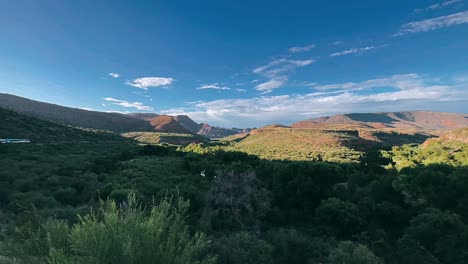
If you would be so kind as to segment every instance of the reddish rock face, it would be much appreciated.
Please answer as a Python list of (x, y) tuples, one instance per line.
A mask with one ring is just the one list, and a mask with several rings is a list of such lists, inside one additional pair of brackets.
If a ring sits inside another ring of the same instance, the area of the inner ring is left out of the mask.
[(149, 121), (151, 125), (154, 129), (154, 131), (162, 132), (179, 133), (184, 133), (189, 134), (193, 133), (184, 127), (171, 116), (165, 115), (161, 115), (156, 117), (149, 120)]

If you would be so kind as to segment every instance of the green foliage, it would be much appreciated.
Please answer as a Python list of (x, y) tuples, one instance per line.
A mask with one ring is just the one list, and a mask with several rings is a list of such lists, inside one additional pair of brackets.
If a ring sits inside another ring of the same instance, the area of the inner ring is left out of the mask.
[(343, 241), (345, 242), (340, 242), (336, 248), (332, 250), (328, 258), (328, 263), (333, 264), (384, 264), (383, 260), (375, 256), (366, 246), (359, 244), (354, 243), (350, 241)]
[(466, 235), (466, 227), (459, 215), (432, 208), (428, 208), (422, 213), (414, 217), (405, 232), (408, 237), (418, 242), (438, 259), (444, 263), (465, 263), (468, 256), (468, 252), (464, 251), (463, 250), (468, 243), (468, 238)]
[(260, 227), (260, 221), (262, 217), (266, 215), (270, 207), (271, 195), (269, 191), (261, 187), (260, 183), (253, 172), (245, 173), (237, 173), (233, 171), (218, 171), (213, 181), (212, 187), (207, 196), (207, 206), (205, 207), (201, 221), (202, 226), (206, 229), (223, 230), (240, 230), (251, 229), (258, 230)]
[[(359, 140), (357, 134), (352, 131), (328, 131), (305, 129), (271, 128), (266, 128), (257, 130), (235, 144), (235, 138), (231, 143), (224, 146), (225, 150), (239, 151), (258, 156), (265, 159), (276, 160), (295, 160), (318, 161), (339, 162), (344, 163), (357, 162), (364, 153), (351, 147)], [(217, 145), (218, 149), (221, 146)]]
[(468, 145), (466, 141), (466, 136), (468, 129), (462, 129), (439, 139), (432, 139), (427, 141), (422, 145), (404, 145), (400, 147), (394, 147), (392, 150), (392, 155), (395, 166), (398, 169), (409, 167), (414, 167), (418, 165), (443, 164), (450, 166), (468, 166)]
[(150, 144), (156, 144), (165, 143), (175, 145), (187, 145), (193, 143), (197, 143), (206, 142), (209, 140), (199, 135), (176, 133), (154, 132), (131, 132), (122, 134), (123, 137), (129, 138), (143, 143)]
[(423, 263), (432, 264), (436, 264), (440, 263), (433, 255), (418, 242), (404, 235), (398, 242), (397, 246), (400, 263), (404, 264)]
[[(156, 256), (167, 263), (171, 261), (161, 256), (163, 250), (174, 253), (181, 257), (193, 252), (194, 262), (215, 253), (220, 255), (218, 263), (387, 263), (465, 263), (468, 258), (468, 154), (465, 130), (427, 141), (422, 145), (407, 145), (386, 151), (374, 148), (355, 152), (361, 143), (353, 133), (340, 131), (323, 132), (298, 130), (291, 133), (288, 128), (267, 129), (262, 136), (249, 135), (242, 140), (204, 144), (191, 144), (185, 147), (138, 144), (113, 134), (83, 130), (32, 120), (33, 128), (24, 122), (20, 126), (5, 130), (34, 139), (32, 144), (0, 144), (0, 241), (1, 261), (28, 263), (94, 263), (145, 262), (147, 256)], [(185, 202), (164, 200), (168, 196), (179, 195), (190, 200), (190, 208)], [(199, 249), (175, 251), (176, 240)], [(126, 201), (131, 192), (141, 204)], [(199, 235), (202, 230), (209, 235), (211, 248), (203, 236)], [(163, 243), (158, 249), (144, 241)], [(84, 218), (76, 217), (88, 213), (90, 207), (97, 208)], [(110, 199), (115, 201), (99, 204), (100, 199)], [(161, 233), (153, 232), (153, 226), (161, 227)], [(162, 199), (160, 206), (153, 203)], [(315, 148), (322, 141), (324, 146)]]
[(292, 228), (281, 228), (277, 230), (271, 230), (267, 233), (268, 241), (274, 246), (273, 255), (274, 263), (280, 264), (283, 263), (298, 264), (309, 263), (321, 263), (325, 262), (332, 245), (332, 241), (326, 241), (320, 238), (315, 237), (311, 237), (304, 233)]
[(273, 248), (268, 242), (258, 238), (251, 233), (241, 232), (225, 236), (218, 239), (214, 246), (214, 250), (218, 255), (219, 263), (228, 264), (273, 264), (272, 254)]
[(337, 236), (343, 238), (351, 238), (352, 235), (357, 234), (361, 230), (365, 224), (365, 219), (363, 219), (361, 214), (360, 214), (358, 206), (351, 202), (345, 201), (335, 198), (330, 198), (323, 201), (320, 205), (316, 210), (316, 215), (318, 224), (324, 225), (330, 228), (329, 231), (333, 233)]
[[(199, 233), (191, 235), (185, 221), (189, 203), (178, 199), (173, 208), (171, 199), (163, 199), (159, 205), (152, 205), (145, 211), (140, 204), (136, 202), (135, 196), (129, 196), (128, 202), (119, 206), (113, 201), (102, 202), (100, 208), (81, 218), (79, 222), (70, 227), (62, 221), (49, 221), (39, 230), (46, 235), (39, 236), (33, 236), (26, 240), (41, 248), (37, 253), (44, 254), (36, 257), (37, 261), (60, 264), (67, 263), (94, 263), (98, 264), (135, 263), (163, 263), (184, 264), (193, 263), (202, 264), (215, 263), (215, 258), (207, 254), (208, 242), (203, 234)], [(23, 254), (29, 252), (24, 250)]]

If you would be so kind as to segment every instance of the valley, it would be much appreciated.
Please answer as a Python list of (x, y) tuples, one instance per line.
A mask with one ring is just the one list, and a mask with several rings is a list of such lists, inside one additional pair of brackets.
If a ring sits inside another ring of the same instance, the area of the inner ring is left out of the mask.
[[(167, 208), (167, 218), (176, 217), (175, 205), (184, 208), (184, 221), (178, 223), (193, 232), (203, 233), (212, 244), (200, 244), (198, 250), (206, 252), (196, 257), (207, 263), (217, 258), (219, 263), (227, 263), (245, 253), (243, 260), (254, 260), (258, 263), (329, 263), (331, 256), (343, 250), (358, 251), (375, 263), (439, 263), (463, 263), (468, 235), (467, 222), (468, 128), (466, 115), (429, 112), (369, 114), (347, 115), (349, 119), (326, 118), (299, 122), (290, 126), (274, 125), (226, 134), (218, 134), (216, 139), (194, 132), (207, 126), (192, 121), (189, 117), (151, 114), (111, 115), (114, 130), (96, 126), (84, 127), (85, 122), (73, 120), (75, 109), (62, 109), (61, 120), (40, 107), (21, 111), (15, 106), (16, 111), (0, 109), (0, 138), (27, 138), (30, 144), (0, 144), (0, 249), (5, 263), (39, 263), (53, 257), (82, 259), (74, 253), (72, 244), (52, 241), (88, 241), (81, 245), (90, 253), (95, 239), (118, 242), (117, 234), (107, 234), (106, 238), (74, 237), (80, 228), (92, 228), (81, 217), (90, 214), (90, 209), (118, 215), (128, 239), (134, 237), (125, 208), (130, 206), (135, 218), (140, 209), (132, 204), (134, 198), (144, 208)], [(148, 121), (151, 128), (138, 127), (131, 133), (128, 118), (139, 125), (135, 120)], [(91, 112), (90, 124), (97, 124), (110, 116)], [(109, 261), (113, 259), (114, 250), (100, 249)], [(177, 205), (167, 201), (168, 197), (188, 202)], [(113, 208), (103, 204), (105, 200), (116, 203)], [(144, 220), (148, 213), (143, 208), (139, 217)], [(434, 244), (433, 236), (444, 242)], [(176, 223), (169, 221), (168, 230)], [(184, 236), (188, 233), (173, 233)]]

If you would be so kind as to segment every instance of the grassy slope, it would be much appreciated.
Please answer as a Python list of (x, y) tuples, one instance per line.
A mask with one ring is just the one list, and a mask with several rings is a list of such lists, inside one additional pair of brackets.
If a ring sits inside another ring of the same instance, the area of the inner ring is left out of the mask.
[(122, 136), (144, 143), (151, 144), (155, 144), (166, 143), (176, 145), (186, 145), (192, 143), (200, 143), (205, 142), (208, 140), (201, 136), (190, 134), (171, 133), (157, 132), (131, 132), (122, 134)]
[(355, 162), (368, 150), (377, 147), (389, 147), (412, 143), (422, 143), (428, 138), (434, 136), (428, 133), (417, 131), (398, 129), (382, 129), (364, 128), (352, 126), (332, 125), (325, 128), (317, 129), (303, 129), (283, 127), (268, 127), (255, 130), (249, 134), (241, 134), (224, 138), (222, 141), (229, 142), (227, 149), (241, 151), (250, 154), (257, 155), (262, 158), (271, 159), (312, 160), (321, 160), (333, 162)]
[(358, 140), (358, 136), (351, 133), (341, 132), (327, 132), (318, 130), (279, 128), (267, 128), (255, 131), (245, 138), (234, 144), (231, 149), (245, 152), (249, 154), (257, 155), (262, 158), (271, 159), (308, 160), (322, 160), (335, 162), (344, 161), (356, 161), (362, 153), (352, 149), (352, 145)]

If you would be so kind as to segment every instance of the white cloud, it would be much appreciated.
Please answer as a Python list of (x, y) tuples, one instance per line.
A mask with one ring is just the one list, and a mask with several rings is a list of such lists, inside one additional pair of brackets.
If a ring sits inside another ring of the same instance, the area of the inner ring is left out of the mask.
[(344, 41), (335, 41), (331, 44), (333, 45), (337, 46), (335, 45), (340, 45), (344, 43)]
[(114, 105), (117, 105), (128, 108), (135, 108), (138, 110), (148, 111), (152, 111), (153, 109), (152, 107), (141, 104), (143, 103), (137, 102), (130, 102), (123, 100), (116, 99), (108, 97), (103, 99), (108, 102), (109, 102)]
[(201, 86), (195, 89), (201, 90), (203, 89), (207, 89), (224, 90), (228, 90), (232, 89), (226, 86), (223, 86), (217, 83), (212, 83), (214, 84), (206, 84)]
[(367, 47), (355, 48), (348, 50), (343, 51), (330, 54), (330, 57), (341, 56), (358, 53), (367, 51), (377, 48), (374, 46), (369, 46)]
[(257, 68), (253, 70), (253, 73), (269, 78), (270, 80), (266, 82), (256, 85), (255, 89), (265, 92), (269, 92), (273, 89), (279, 88), (285, 84), (288, 78), (288, 74), (294, 70), (298, 68), (307, 66), (314, 63), (315, 59), (299, 60), (283, 59), (285, 58), (281, 59), (274, 60), (268, 64)]
[(167, 86), (171, 84), (176, 80), (172, 78), (160, 77), (142, 77), (144, 78), (139, 78), (132, 81), (127, 81), (126, 84), (136, 87), (141, 89), (148, 90), (148, 88), (153, 87)]
[(80, 109), (88, 111), (93, 111), (93, 109), (91, 108), (84, 107), (82, 108), (78, 108)]
[(401, 74), (393, 75), (389, 77), (372, 79), (359, 82), (351, 82), (332, 84), (320, 85), (315, 83), (308, 86), (314, 89), (319, 90), (331, 90), (335, 89), (352, 90), (364, 90), (377, 87), (393, 87), (401, 89), (411, 89), (416, 87), (420, 87), (424, 84), (423, 76), (415, 73), (411, 73), (407, 74)]
[(299, 47), (291, 47), (288, 51), (291, 53), (297, 53), (310, 51), (312, 49), (316, 47), (316, 45), (312, 44), (308, 45)]
[(193, 103), (188, 108), (168, 109), (162, 112), (169, 114), (186, 114), (198, 121), (208, 122), (224, 126), (255, 126), (280, 122), (287, 124), (310, 117), (340, 113), (361, 112), (394, 111), (425, 109), (430, 106), (433, 110), (437, 109), (445, 111), (462, 107), (468, 103), (468, 84), (442, 85), (430, 78), (426, 79), (417, 74), (419, 81), (406, 83), (404, 76), (409, 80), (416, 78), (409, 75), (400, 74), (385, 78), (368, 80), (358, 83), (347, 82), (348, 87), (356, 87), (360, 84), (367, 86), (379, 85), (384, 82), (393, 86), (392, 90), (366, 92), (350, 89), (313, 92), (312, 93), (274, 96), (262, 96), (246, 99), (226, 99)]
[(236, 89), (236, 91), (241, 92), (246, 92), (246, 90), (244, 89)]
[(443, 8), (448, 6), (453, 5), (457, 3), (463, 2), (463, 0), (449, 0), (443, 2), (434, 4), (429, 6), (425, 8), (419, 9), (415, 9), (414, 12), (419, 13), (417, 12), (429, 11), (438, 9)]
[(114, 78), (119, 78), (120, 76), (120, 74), (116, 73), (109, 73), (109, 77), (110, 76)]
[(273, 77), (278, 75), (279, 74), (287, 72), (293, 70), (297, 68), (306, 66), (311, 64), (315, 62), (316, 61), (312, 59), (304, 60), (299, 60), (281, 59), (277, 59), (279, 60), (275, 60), (264, 66), (259, 67), (253, 70), (253, 72), (257, 74), (261, 74), (268, 77)]
[(260, 84), (256, 86), (255, 87), (256, 90), (266, 92), (270, 92), (274, 89), (278, 88), (282, 86), (286, 83), (287, 79), (286, 77), (277, 77), (279, 78), (271, 79), (271, 80)]
[(393, 36), (399, 36), (411, 33), (421, 32), (425, 32), (447, 27), (468, 23), (468, 11), (461, 12), (445, 16), (418, 21), (410, 22), (401, 26), (400, 31)]
[(107, 111), (104, 111), (108, 113), (112, 113), (125, 114), (123, 115), (131, 113), (130, 111), (122, 111), (111, 110)]
[(256, 79), (252, 80), (251, 83), (254, 83), (259, 81)]

